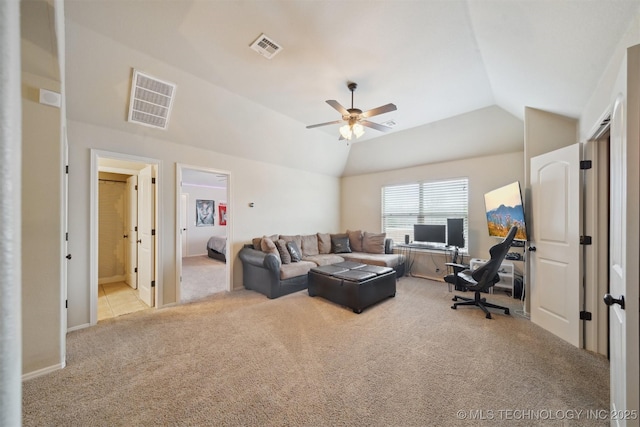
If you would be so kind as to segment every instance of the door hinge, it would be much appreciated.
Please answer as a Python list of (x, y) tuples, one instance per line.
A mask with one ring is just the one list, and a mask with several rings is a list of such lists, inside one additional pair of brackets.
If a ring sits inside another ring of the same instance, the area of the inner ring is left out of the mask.
[(69, 174), (69, 165), (66, 165), (65, 168), (65, 173), (68, 174)]
[(155, 281), (151, 281), (151, 287), (154, 288), (155, 286)]
[(68, 241), (69, 239), (69, 234), (67, 231), (65, 234), (65, 240)]
[(151, 177), (151, 182), (152, 184), (156, 184), (156, 179), (154, 176), (152, 179)]
[(134, 227), (134, 231), (138, 232), (136, 231), (138, 231), (138, 227), (136, 226)]
[(135, 274), (136, 273), (138, 272), (138, 268), (136, 266), (134, 269)]
[(154, 236), (155, 236), (156, 232), (156, 230), (154, 229), (151, 230), (151, 235)]
[(592, 160), (583, 160), (581, 161), (580, 162), (580, 169), (583, 170), (591, 169), (592, 167)]
[(134, 188), (135, 191), (139, 190), (138, 189), (138, 185), (136, 184)]
[(65, 300), (65, 309), (68, 309), (68, 300)]
[(592, 319), (592, 313), (590, 312), (584, 311), (580, 311), (580, 320), (584, 320), (591, 321)]
[(583, 245), (591, 245), (592, 243), (592, 237), (590, 236), (580, 236), (580, 244)]

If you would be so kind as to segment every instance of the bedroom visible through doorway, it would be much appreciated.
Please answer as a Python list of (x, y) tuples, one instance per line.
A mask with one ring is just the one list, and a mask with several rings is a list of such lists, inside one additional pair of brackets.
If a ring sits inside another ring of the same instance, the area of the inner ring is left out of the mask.
[(189, 166), (179, 165), (177, 171), (179, 202), (178, 210), (179, 224), (179, 235), (177, 239), (178, 268), (179, 300), (182, 303), (198, 300), (217, 293), (230, 290), (229, 265), (227, 258), (227, 245), (229, 225), (228, 207), (229, 193), (229, 173)]

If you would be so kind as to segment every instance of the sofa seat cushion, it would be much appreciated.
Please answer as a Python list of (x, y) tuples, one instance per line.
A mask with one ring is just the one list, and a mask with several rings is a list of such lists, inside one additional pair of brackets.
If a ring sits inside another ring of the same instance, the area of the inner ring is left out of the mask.
[(373, 254), (361, 252), (351, 252), (353, 253), (342, 254), (342, 256), (345, 260), (380, 266), (393, 268), (400, 264), (404, 262), (404, 256), (400, 254)]
[(302, 260), (312, 262), (319, 266), (334, 264), (339, 263), (344, 261), (344, 258), (342, 256), (335, 254), (322, 254), (318, 255), (310, 256), (305, 256)]
[(310, 269), (316, 267), (316, 263), (308, 261), (301, 260), (303, 261), (287, 264), (281, 265), (280, 270), (280, 279), (283, 280), (304, 275), (307, 275)]

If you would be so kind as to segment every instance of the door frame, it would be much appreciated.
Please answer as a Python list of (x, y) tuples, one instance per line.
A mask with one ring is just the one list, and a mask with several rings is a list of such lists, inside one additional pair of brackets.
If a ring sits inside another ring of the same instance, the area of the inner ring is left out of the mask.
[(592, 314), (592, 320), (584, 323), (584, 349), (607, 356), (609, 331), (608, 318), (608, 308), (602, 302), (602, 296), (608, 292), (608, 285), (609, 217), (608, 208), (610, 203), (609, 184), (610, 161), (609, 156), (609, 136), (611, 111), (607, 110), (601, 117), (597, 125), (592, 131), (589, 138), (584, 144), (584, 159), (592, 161), (592, 169), (585, 172), (584, 227), (584, 234), (592, 237), (593, 245), (583, 245), (585, 299), (584, 310)]
[[(161, 170), (162, 166), (161, 160), (127, 154), (94, 149), (91, 149), (90, 188), (90, 236), (89, 259), (89, 303), (90, 325), (97, 325), (98, 287), (98, 217), (99, 213), (98, 200), (98, 181), (100, 169), (100, 159), (114, 160), (136, 164), (151, 165), (155, 171), (156, 181), (155, 191), (156, 197), (155, 201), (156, 219), (156, 247), (154, 252), (156, 269), (155, 274), (155, 307), (161, 307), (163, 303), (162, 296), (163, 281), (162, 270), (157, 268), (158, 260), (162, 259), (162, 232), (162, 216), (158, 209), (162, 204), (162, 194), (158, 177), (162, 176)], [(137, 174), (137, 170), (121, 168), (119, 171), (132, 174)]]
[(231, 172), (223, 170), (198, 166), (189, 165), (181, 163), (176, 163), (176, 204), (175, 248), (176, 258), (175, 262), (176, 268), (176, 302), (180, 303), (181, 299), (182, 285), (181, 277), (182, 275), (182, 258), (181, 223), (182, 210), (181, 207), (182, 182), (183, 170), (187, 169), (227, 176), (226, 201), (228, 207), (227, 214), (227, 224), (226, 228), (227, 246), (225, 273), (226, 283), (226, 291), (231, 291), (233, 287), (232, 277), (233, 265), (232, 249), (229, 244), (233, 241), (233, 227), (232, 229), (234, 211), (232, 201), (232, 190), (231, 192), (232, 179)]

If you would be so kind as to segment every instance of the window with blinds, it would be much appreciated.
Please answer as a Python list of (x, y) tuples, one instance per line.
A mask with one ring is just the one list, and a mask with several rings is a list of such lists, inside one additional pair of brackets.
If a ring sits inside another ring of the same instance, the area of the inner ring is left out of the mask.
[(468, 241), (468, 178), (463, 178), (449, 180), (411, 183), (386, 186), (382, 187), (382, 230), (396, 242), (404, 242), (406, 234), (410, 236), (410, 241), (414, 241), (413, 230), (413, 224), (423, 224), (446, 225), (448, 218), (463, 218), (464, 227), (465, 249)]

